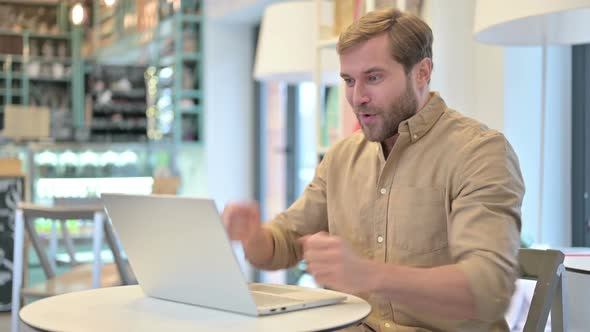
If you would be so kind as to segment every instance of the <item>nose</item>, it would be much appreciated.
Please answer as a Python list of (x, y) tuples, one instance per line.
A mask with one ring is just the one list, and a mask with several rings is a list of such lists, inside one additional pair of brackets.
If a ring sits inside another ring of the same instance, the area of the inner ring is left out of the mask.
[(352, 105), (353, 107), (357, 107), (366, 105), (370, 100), (370, 99), (365, 88), (363, 84), (358, 83), (356, 84), (355, 84), (353, 88)]

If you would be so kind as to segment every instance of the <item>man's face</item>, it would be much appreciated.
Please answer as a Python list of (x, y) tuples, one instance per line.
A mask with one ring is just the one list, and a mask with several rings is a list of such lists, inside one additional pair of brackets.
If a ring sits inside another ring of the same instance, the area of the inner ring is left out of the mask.
[(373, 38), (350, 49), (340, 55), (341, 75), (346, 84), (346, 99), (352, 107), (366, 137), (369, 141), (382, 142), (398, 133), (398, 124), (416, 114), (418, 105), (414, 88), (414, 80), (411, 73), (406, 75), (403, 66), (391, 57), (388, 36), (384, 34)]

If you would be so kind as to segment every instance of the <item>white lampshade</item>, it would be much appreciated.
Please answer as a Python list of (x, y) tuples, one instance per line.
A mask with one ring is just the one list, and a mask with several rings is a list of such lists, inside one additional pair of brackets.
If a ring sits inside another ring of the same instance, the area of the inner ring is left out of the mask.
[(560, 44), (568, 45), (586, 43), (590, 42), (590, 0), (478, 0), (475, 13), (474, 34), (477, 41), (490, 44), (521, 46)]
[[(314, 1), (292, 1), (273, 4), (268, 6), (264, 13), (258, 40), (254, 73), (254, 77), (259, 80), (265, 80), (283, 81), (289, 83), (312, 82), (315, 64), (317, 26), (316, 19), (316, 9)], [(339, 80), (339, 60), (335, 48), (326, 48), (321, 51), (322, 81), (327, 84), (336, 84)], [(322, 10), (323, 14), (328, 10)]]

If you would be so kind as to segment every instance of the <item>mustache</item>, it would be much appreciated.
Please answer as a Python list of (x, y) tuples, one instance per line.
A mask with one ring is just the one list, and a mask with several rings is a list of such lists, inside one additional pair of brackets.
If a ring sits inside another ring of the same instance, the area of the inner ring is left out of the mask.
[(375, 107), (365, 106), (359, 106), (353, 108), (355, 114), (357, 114), (357, 115), (361, 113), (366, 114), (376, 114), (380, 113), (380, 109)]

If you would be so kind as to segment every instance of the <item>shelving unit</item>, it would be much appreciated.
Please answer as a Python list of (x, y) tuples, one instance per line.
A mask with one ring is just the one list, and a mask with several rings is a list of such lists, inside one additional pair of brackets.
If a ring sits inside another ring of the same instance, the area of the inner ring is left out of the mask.
[[(168, 26), (161, 24), (162, 39), (158, 48), (159, 54), (157, 64), (159, 79), (158, 90), (165, 92), (158, 99), (159, 112), (165, 113), (173, 110), (173, 124), (172, 137), (174, 141), (200, 141), (202, 130), (202, 92), (201, 88), (202, 58), (202, 36), (201, 28), (202, 18), (200, 14), (202, 10), (200, 1), (181, 1), (179, 8), (168, 8), (166, 15), (161, 13), (163, 20)], [(166, 8), (167, 0), (160, 0), (160, 8)], [(165, 74), (171, 72), (172, 76)]]
[(167, 0), (144, 0), (141, 7), (141, 13), (137, 12), (138, 22), (124, 28), (125, 15), (136, 11), (135, 1), (121, 0), (112, 9), (95, 2), (95, 30), (99, 32), (96, 42), (99, 46), (93, 57), (97, 63), (110, 62), (114, 59), (118, 60), (117, 64), (132, 63), (139, 63), (154, 71), (146, 74), (157, 81), (153, 95), (147, 95), (148, 139), (161, 140), (171, 140), (175, 142), (198, 141), (202, 138), (203, 113), (202, 90), (202, 0), (192, 0), (173, 1)]
[(92, 112), (88, 123), (90, 131), (90, 140), (96, 142), (138, 142), (147, 140), (147, 123), (146, 112), (147, 108), (145, 79), (143, 78), (147, 67), (139, 66), (127, 66), (101, 65), (95, 64), (87, 80), (89, 94), (87, 98), (91, 105)]
[(82, 73), (75, 70), (81, 62), (80, 48), (76, 46), (80, 39), (80, 30), (69, 26), (67, 19), (68, 6), (64, 4), (52, 5), (41, 5), (13, 4), (0, 4), (2, 12), (11, 16), (0, 23), (0, 119), (5, 105), (11, 104), (49, 107), (51, 114), (51, 136), (58, 140), (68, 140), (73, 136), (75, 128), (82, 126), (80, 119), (83, 112), (83, 104), (76, 94), (78, 90), (76, 83), (81, 81)]
[[(332, 144), (344, 137), (344, 131), (343, 127), (345, 107), (341, 95), (345, 93), (343, 83), (326, 82), (323, 77), (326, 64), (321, 60), (325, 58), (322, 54), (324, 52), (335, 52), (338, 40), (338, 35), (334, 34), (334, 26), (335, 19), (330, 15), (326, 15), (326, 11), (330, 11), (335, 12), (335, 6), (337, 2), (342, 0), (315, 0), (316, 14), (316, 24), (315, 63), (313, 76), (316, 89), (316, 102), (317, 148), (318, 160), (321, 160)], [(332, 18), (332, 20), (326, 20), (326, 16)]]

